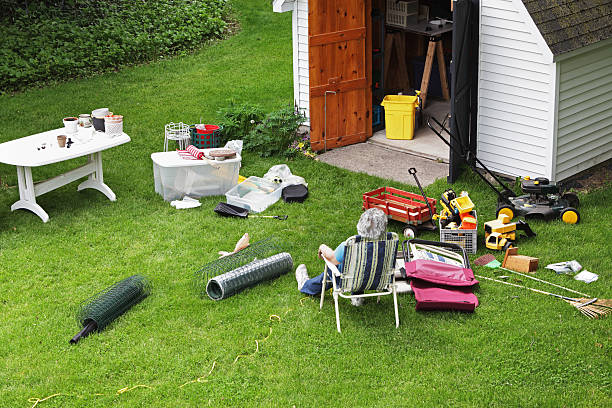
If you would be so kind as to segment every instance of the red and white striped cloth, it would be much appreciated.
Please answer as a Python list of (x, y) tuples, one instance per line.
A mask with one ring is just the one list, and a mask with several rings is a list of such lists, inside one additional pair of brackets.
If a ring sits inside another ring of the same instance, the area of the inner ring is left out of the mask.
[(187, 160), (200, 160), (204, 157), (204, 153), (192, 145), (189, 145), (186, 150), (177, 150), (178, 153), (181, 158)]

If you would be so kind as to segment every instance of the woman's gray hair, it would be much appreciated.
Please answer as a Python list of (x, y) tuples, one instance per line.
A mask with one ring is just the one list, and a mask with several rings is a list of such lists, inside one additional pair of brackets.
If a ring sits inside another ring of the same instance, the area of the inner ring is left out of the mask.
[(383, 239), (386, 232), (387, 222), (387, 215), (381, 210), (376, 208), (372, 208), (365, 211), (361, 216), (357, 225), (357, 230), (358, 234), (367, 239)]

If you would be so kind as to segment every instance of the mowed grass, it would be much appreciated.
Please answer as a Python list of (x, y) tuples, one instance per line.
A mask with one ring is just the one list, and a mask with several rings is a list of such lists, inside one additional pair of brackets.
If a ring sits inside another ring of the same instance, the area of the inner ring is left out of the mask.
[[(265, 214), (289, 214), (289, 220), (220, 218), (211, 210), (224, 197), (205, 197), (199, 209), (177, 211), (154, 192), (151, 153), (162, 149), (164, 124), (172, 121), (215, 122), (217, 109), (230, 100), (256, 102), (269, 109), (292, 102), (291, 14), (274, 14), (268, 1), (235, 1), (242, 28), (239, 34), (193, 55), (0, 98), (0, 142), (59, 127), (62, 117), (106, 106), (125, 116), (125, 128), (133, 142), (104, 152), (105, 181), (119, 197), (113, 204), (95, 190), (76, 192), (76, 182), (37, 198), (51, 218), (46, 225), (28, 211), (10, 212), (10, 206), (18, 197), (15, 168), (0, 165), (0, 368), (0, 407), (32, 407), (28, 399), (60, 394), (38, 404), (43, 407), (340, 406), (610, 406), (611, 317), (590, 321), (564, 301), (484, 281), (476, 290), (481, 304), (474, 314), (415, 312), (413, 296), (400, 295), (400, 328), (394, 328), (392, 299), (387, 297), (354, 309), (347, 300), (341, 303), (342, 335), (336, 332), (332, 300), (328, 297), (321, 313), (316, 299), (305, 298), (297, 291), (293, 273), (256, 286), (226, 300), (215, 302), (197, 297), (191, 286), (194, 271), (216, 258), (218, 250), (230, 250), (245, 231), (256, 241), (274, 235), (284, 241), (296, 264), (305, 263), (312, 275), (323, 270), (315, 252), (320, 242), (334, 246), (353, 233), (361, 210), (361, 194), (386, 184), (416, 192), (418, 188), (301, 159), (288, 162), (291, 170), (309, 182), (310, 196), (304, 204), (275, 203)], [(519, 240), (520, 252), (541, 258), (537, 276), (602, 298), (612, 298), (610, 208), (611, 185), (580, 197), (582, 222), (574, 227), (557, 222), (532, 222), (537, 238)], [(67, 341), (80, 329), (73, 316), (80, 302), (120, 279), (139, 272), (153, 281), (153, 294), (103, 331), (72, 346)], [(480, 215), (479, 256), (483, 254), (482, 222), (494, 218), (495, 197), (481, 181), (467, 171), (452, 188), (469, 191)], [(573, 259), (601, 276), (598, 282), (587, 285), (543, 269), (544, 264)], [(282, 159), (263, 159), (245, 152), (241, 174), (261, 176)], [(74, 161), (33, 170), (37, 180), (51, 177), (80, 163)], [(425, 190), (430, 197), (438, 197), (449, 186), (442, 179)], [(524, 279), (524, 284), (546, 290), (555, 289)], [(475, 272), (495, 277), (494, 271), (475, 266)], [(388, 228), (401, 234), (402, 225), (391, 221)], [(436, 233), (422, 233), (425, 239), (437, 239)]]

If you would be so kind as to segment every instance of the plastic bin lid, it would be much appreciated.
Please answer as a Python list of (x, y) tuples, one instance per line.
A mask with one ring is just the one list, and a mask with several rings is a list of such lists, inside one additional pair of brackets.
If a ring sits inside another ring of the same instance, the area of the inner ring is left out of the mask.
[(403, 109), (400, 105), (415, 105), (419, 102), (417, 96), (405, 95), (386, 95), (381, 103), (387, 110), (390, 107), (398, 107), (398, 109)]
[[(190, 166), (213, 165), (218, 165), (222, 166), (236, 163), (241, 161), (241, 156), (237, 153), (235, 158), (219, 161), (207, 159), (203, 160), (190, 160), (182, 159), (176, 151), (169, 152), (159, 152), (150, 154), (154, 163), (162, 167), (185, 167)], [(200, 149), (205, 152), (216, 149)]]
[(255, 176), (250, 176), (241, 183), (238, 184), (226, 193), (226, 195), (236, 195), (238, 190), (243, 191), (247, 191), (249, 190), (262, 192), (267, 194), (271, 194), (281, 189), (282, 185), (277, 183), (274, 183), (266, 179)]

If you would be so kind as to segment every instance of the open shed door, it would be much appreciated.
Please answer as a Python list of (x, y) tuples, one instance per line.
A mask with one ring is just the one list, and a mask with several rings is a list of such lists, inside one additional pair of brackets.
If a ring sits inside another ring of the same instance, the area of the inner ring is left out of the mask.
[(370, 20), (371, 0), (309, 0), (308, 5), (310, 106), (311, 146), (315, 151), (342, 146), (364, 141), (372, 135), (371, 107), (371, 49)]
[(459, 177), (463, 160), (453, 150), (470, 152), (468, 157), (475, 154), (476, 148), (477, 81), (478, 71), (478, 33), (479, 5), (478, 0), (454, 0), (453, 19), (452, 57), (451, 68), (451, 132), (458, 139), (457, 143), (451, 140), (453, 147), (450, 152), (450, 160), (448, 182), (452, 183)]

